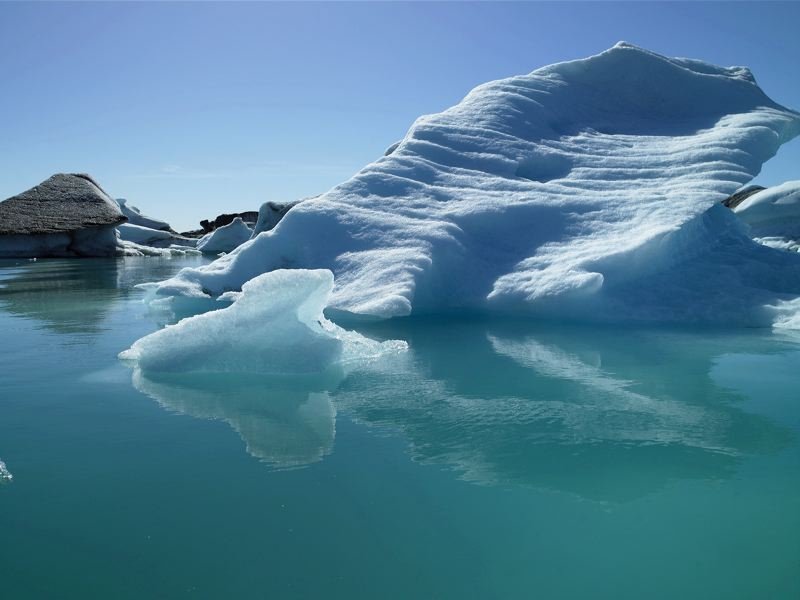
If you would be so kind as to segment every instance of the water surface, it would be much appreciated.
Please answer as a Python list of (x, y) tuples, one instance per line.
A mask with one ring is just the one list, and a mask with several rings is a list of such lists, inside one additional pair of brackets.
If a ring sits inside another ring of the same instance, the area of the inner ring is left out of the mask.
[(800, 410), (797, 391), (800, 341), (791, 335), (754, 330), (619, 329), (469, 318), (402, 320), (359, 327), (368, 336), (408, 340), (410, 351), (346, 374), (303, 380), (258, 376), (146, 375), (118, 362), (116, 353), (163, 324), (165, 316), (148, 312), (134, 284), (164, 278), (198, 258), (0, 262), (0, 455), (15, 478), (0, 486), (0, 581), (5, 598), (796, 598), (800, 593)]

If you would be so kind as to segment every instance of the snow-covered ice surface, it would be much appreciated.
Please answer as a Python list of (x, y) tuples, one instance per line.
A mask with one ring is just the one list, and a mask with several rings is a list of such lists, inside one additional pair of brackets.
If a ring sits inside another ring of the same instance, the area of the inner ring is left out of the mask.
[(718, 203), (750, 180), (783, 143), (800, 134), (800, 114), (770, 101), (745, 67), (723, 68), (695, 60), (667, 58), (622, 42), (597, 56), (543, 67), (530, 74), (482, 84), (457, 105), (441, 113), (419, 118), (396, 148), (325, 194), (294, 207), (272, 231), (263, 233), (210, 265), (186, 269), (158, 286), (157, 293), (166, 296), (213, 297), (235, 289), (262, 273), (281, 268), (331, 270), (337, 279), (329, 307), (337, 311), (384, 318), (457, 309), (518, 311), (541, 316), (614, 321), (697, 321), (744, 325), (770, 325), (776, 317), (772, 308), (800, 296), (800, 256), (756, 245), (734, 215)]
[(245, 284), (232, 305), (225, 308), (186, 318), (139, 340), (129, 349), (120, 354), (121, 358), (135, 360), (137, 367), (145, 371), (202, 372), (236, 372), (294, 374), (322, 374), (330, 370), (371, 360), (381, 355), (404, 350), (407, 344), (397, 341), (377, 342), (351, 331), (346, 331), (324, 318), (323, 311), (333, 287), (333, 274), (325, 270), (278, 270), (256, 277)]
[(241, 218), (237, 217), (229, 224), (216, 229), (202, 237), (197, 243), (197, 249), (205, 253), (215, 254), (225, 252), (230, 252), (251, 238), (252, 231), (244, 222)]
[(800, 181), (790, 181), (783, 184), (763, 190), (749, 197), (734, 209), (735, 214), (750, 227), (751, 234), (761, 243), (777, 248), (788, 250), (797, 250), (800, 243)]
[(123, 198), (117, 198), (116, 201), (119, 206), (121, 211), (128, 219), (128, 223), (146, 228), (158, 230), (169, 230), (170, 226), (167, 222), (147, 216), (142, 214), (139, 208), (128, 204), (127, 200)]

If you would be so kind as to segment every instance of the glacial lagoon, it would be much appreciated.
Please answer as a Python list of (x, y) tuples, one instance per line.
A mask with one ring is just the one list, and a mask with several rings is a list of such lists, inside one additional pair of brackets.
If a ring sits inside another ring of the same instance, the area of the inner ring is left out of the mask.
[(368, 338), (407, 340), (410, 350), (354, 369), (306, 379), (254, 375), (146, 374), (116, 358), (132, 342), (170, 322), (169, 316), (148, 308), (135, 284), (164, 279), (202, 258), (2, 261), (0, 262), (0, 458), (14, 478), (0, 484), (0, 583), (4, 598), (591, 598), (787, 598), (800, 596), (800, 455), (799, 335), (762, 329), (616, 328), (463, 315), (447, 319), (419, 318), (357, 324)]

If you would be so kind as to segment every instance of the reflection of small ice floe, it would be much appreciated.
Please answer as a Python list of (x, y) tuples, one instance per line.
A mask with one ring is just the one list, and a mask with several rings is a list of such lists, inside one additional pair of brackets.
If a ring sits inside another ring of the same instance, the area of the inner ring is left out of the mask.
[(13, 479), (13, 475), (8, 470), (4, 462), (0, 459), (0, 484), (2, 483), (9, 482)]

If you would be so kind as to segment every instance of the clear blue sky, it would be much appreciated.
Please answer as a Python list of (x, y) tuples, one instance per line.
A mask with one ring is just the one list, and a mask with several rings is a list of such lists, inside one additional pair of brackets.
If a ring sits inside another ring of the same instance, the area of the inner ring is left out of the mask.
[[(591, 55), (623, 40), (669, 55), (693, 57), (724, 65), (749, 65), (763, 89), (776, 101), (800, 109), (800, 3), (436, 3), (0, 3), (0, 198), (11, 196), (60, 171), (91, 172), (112, 195), (126, 197), (151, 215), (169, 220), (178, 229), (195, 227), (198, 220), (225, 211), (255, 209), (265, 200), (284, 201), (323, 192), (374, 159), (403, 134), (418, 115), (440, 111), (460, 100), (472, 87), (485, 81), (527, 72), (553, 62)], [(796, 140), (767, 165), (758, 180), (767, 184), (800, 177), (800, 142)]]

